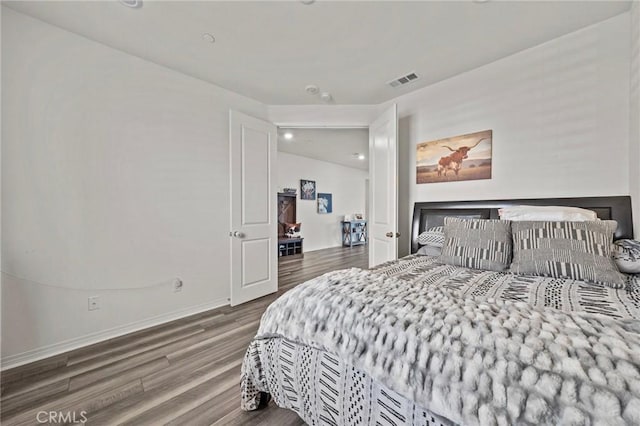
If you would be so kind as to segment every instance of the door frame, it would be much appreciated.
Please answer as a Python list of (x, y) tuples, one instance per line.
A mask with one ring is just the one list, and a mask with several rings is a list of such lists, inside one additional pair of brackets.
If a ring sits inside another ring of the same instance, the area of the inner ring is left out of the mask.
[[(276, 125), (278, 130), (283, 128), (292, 129), (369, 129), (371, 124), (395, 102), (391, 101), (378, 105), (307, 105), (273, 106), (269, 108), (269, 121)], [(367, 180), (366, 195), (367, 209), (371, 212), (371, 176), (370, 171)], [(371, 157), (371, 147), (367, 149), (367, 162)]]

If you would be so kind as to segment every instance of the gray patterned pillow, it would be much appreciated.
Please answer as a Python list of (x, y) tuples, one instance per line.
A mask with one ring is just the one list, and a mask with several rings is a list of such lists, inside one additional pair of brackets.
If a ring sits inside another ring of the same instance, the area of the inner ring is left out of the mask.
[(440, 226), (436, 227), (433, 227), (424, 232), (419, 235), (417, 240), (420, 245), (425, 246), (439, 247), (443, 247), (445, 238), (444, 233), (444, 227)]
[(511, 225), (509, 221), (476, 219), (463, 219), (446, 216), (444, 229), (445, 235), (445, 241), (440, 258), (440, 262), (475, 269), (498, 271), (503, 271), (509, 267), (511, 260), (512, 248)]
[(631, 274), (640, 274), (640, 241), (629, 239), (623, 239), (615, 242), (613, 257), (618, 268), (621, 272)]
[(613, 261), (611, 251), (613, 235), (617, 226), (616, 221), (555, 222), (541, 221), (512, 222), (514, 259), (510, 271), (520, 274), (535, 275), (572, 279), (602, 284), (614, 288), (625, 288), (625, 278), (617, 269)]

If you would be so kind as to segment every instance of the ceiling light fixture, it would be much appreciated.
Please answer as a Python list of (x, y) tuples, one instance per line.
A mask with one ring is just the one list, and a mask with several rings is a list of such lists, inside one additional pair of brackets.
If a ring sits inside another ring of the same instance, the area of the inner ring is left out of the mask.
[(293, 134), (289, 132), (285, 133), (283, 134), (285, 135), (283, 135), (286, 140), (290, 140), (293, 139)]
[(300, 0), (301, 3), (305, 5), (310, 5), (314, 3), (316, 1), (314, 0)]
[(208, 42), (211, 43), (215, 43), (215, 38), (212, 34), (208, 33), (203, 33), (202, 38), (203, 40)]
[(121, 4), (130, 8), (138, 8), (142, 7), (142, 0), (119, 0), (119, 1)]
[(363, 154), (359, 154), (358, 157), (359, 160), (363, 160), (365, 159), (365, 155)]

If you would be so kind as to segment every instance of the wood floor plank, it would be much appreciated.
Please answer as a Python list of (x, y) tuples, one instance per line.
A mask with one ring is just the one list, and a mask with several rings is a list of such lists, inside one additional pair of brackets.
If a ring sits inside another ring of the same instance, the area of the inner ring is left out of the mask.
[(233, 388), (238, 392), (238, 380), (240, 376), (240, 365), (237, 366), (197, 386), (188, 388), (186, 391), (156, 406), (151, 410), (147, 410), (141, 415), (134, 418), (125, 424), (132, 426), (143, 424), (163, 424), (176, 418), (194, 409), (213, 397), (216, 397), (225, 391)]
[(238, 322), (233, 330), (230, 330), (197, 343), (184, 348), (180, 348), (168, 354), (167, 355), (168, 360), (173, 363), (177, 362), (178, 360), (186, 358), (194, 354), (199, 353), (205, 348), (218, 346), (226, 344), (225, 339), (229, 339), (232, 347), (240, 342), (249, 342), (255, 335), (258, 328), (259, 322), (254, 319), (254, 320), (246, 324)]
[[(148, 348), (144, 352), (135, 354), (131, 357), (129, 352), (124, 352), (107, 359), (92, 359), (69, 366), (65, 366), (53, 371), (48, 371), (45, 375), (32, 376), (21, 382), (16, 382), (9, 384), (5, 390), (5, 396), (10, 397), (36, 391), (41, 387), (45, 386), (62, 379), (75, 377), (86, 374), (99, 377), (115, 373), (126, 370), (137, 364), (141, 364), (165, 355), (167, 352), (171, 352), (171, 348), (166, 345)], [(178, 347), (181, 343), (180, 340), (176, 340), (168, 344)], [(192, 338), (188, 336), (184, 340)], [(71, 391), (77, 387), (74, 385)]]
[(72, 377), (69, 383), (69, 390), (72, 391), (85, 387), (93, 383), (100, 382), (106, 378), (124, 377), (128, 380), (139, 379), (154, 372), (159, 371), (169, 366), (169, 360), (164, 356), (156, 357), (150, 360), (146, 356), (136, 359), (132, 358), (105, 368), (98, 369)]
[(206, 369), (227, 361), (242, 357), (248, 346), (248, 341), (240, 341), (236, 342), (226, 342), (224, 347), (216, 348), (212, 348), (195, 355), (185, 360), (156, 373), (143, 377), (143, 383), (147, 391), (166, 384), (175, 382), (176, 378), (183, 379)]
[(124, 339), (120, 340), (115, 344), (108, 348), (98, 346), (89, 351), (82, 353), (75, 353), (69, 356), (67, 364), (69, 366), (97, 359), (111, 359), (111, 363), (114, 357), (125, 353), (130, 355), (146, 351), (152, 348), (161, 346), (176, 339), (197, 334), (205, 330), (203, 326), (190, 324), (184, 324), (184, 325), (166, 330), (137, 339)]
[(250, 425), (275, 426), (273, 425), (283, 426), (306, 425), (295, 412), (286, 409), (282, 409), (272, 404), (266, 409), (249, 412), (244, 412), (238, 407), (219, 420), (212, 424), (216, 426), (241, 426)]
[(88, 412), (88, 425), (111, 425), (125, 423), (144, 425), (170, 424), (175, 425), (299, 425), (304, 424), (294, 412), (279, 408), (272, 403), (262, 410), (247, 412), (240, 411), (240, 367), (247, 348), (257, 331), (262, 314), (273, 301), (298, 284), (333, 270), (354, 267), (367, 268), (368, 254), (366, 246), (349, 248), (339, 247), (307, 253), (300, 259), (279, 258), (279, 287), (277, 292), (235, 307), (226, 306), (123, 336), (3, 372), (0, 376), (2, 389), (0, 416), (3, 425), (35, 424), (35, 414), (41, 410)]
[(154, 398), (145, 398), (126, 410), (113, 413), (108, 419), (114, 424), (122, 424), (130, 421), (136, 417), (141, 415), (148, 411), (152, 410), (157, 406), (191, 389), (216, 377), (229, 370), (237, 367), (241, 365), (242, 360), (238, 359), (217, 368), (213, 369), (205, 374), (201, 374), (197, 377), (193, 377), (186, 383), (180, 386), (163, 389), (165, 391), (160, 393)]
[[(108, 401), (110, 406), (117, 400), (124, 399), (135, 393), (142, 393), (144, 389), (140, 380), (114, 387), (111, 380), (106, 381), (90, 389), (85, 389), (76, 392), (68, 393), (64, 396), (35, 407), (22, 411), (15, 415), (2, 420), (2, 424), (8, 426), (28, 424), (31, 425), (36, 423), (35, 420), (38, 412), (43, 411), (47, 412), (51, 411), (64, 412), (72, 411), (72, 408), (78, 410), (78, 413), (86, 408), (87, 412), (91, 408), (96, 409), (103, 405)], [(122, 379), (112, 379), (118, 381)]]
[(22, 380), (32, 376), (54, 370), (67, 364), (68, 358), (68, 354), (62, 354), (19, 367), (6, 371), (0, 372), (0, 379), (2, 383), (3, 389), (7, 384)]
[(221, 393), (205, 401), (201, 404), (167, 423), (167, 426), (180, 426), (187, 425), (202, 426), (211, 425), (222, 418), (224, 414), (232, 411), (237, 408), (238, 390), (237, 386), (233, 386)]
[(69, 379), (63, 379), (39, 388), (35, 391), (22, 394), (16, 396), (3, 399), (1, 408), (2, 410), (2, 416), (10, 416), (16, 414), (19, 410), (29, 408), (29, 406), (39, 405), (54, 397), (67, 391), (69, 387)]

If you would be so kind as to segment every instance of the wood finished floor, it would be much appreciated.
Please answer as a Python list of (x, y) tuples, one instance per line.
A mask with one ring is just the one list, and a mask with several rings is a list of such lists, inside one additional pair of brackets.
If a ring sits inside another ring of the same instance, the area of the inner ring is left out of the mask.
[(260, 317), (268, 305), (279, 296), (298, 284), (332, 270), (353, 267), (366, 268), (368, 263), (367, 246), (335, 248), (306, 253), (303, 259), (279, 259), (279, 292), (233, 308), (227, 306), (151, 328), (2, 372), (1, 377), (1, 425), (35, 425), (38, 411), (75, 412), (78, 420), (82, 411), (87, 411), (87, 425), (161, 425), (298, 425), (303, 423), (295, 413), (277, 407), (272, 403), (265, 409), (247, 413), (239, 409), (239, 374), (244, 353), (257, 329)]

